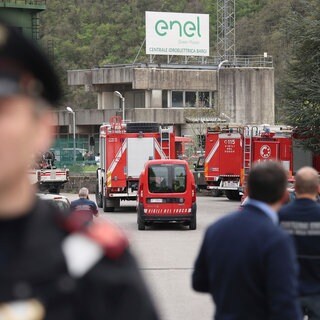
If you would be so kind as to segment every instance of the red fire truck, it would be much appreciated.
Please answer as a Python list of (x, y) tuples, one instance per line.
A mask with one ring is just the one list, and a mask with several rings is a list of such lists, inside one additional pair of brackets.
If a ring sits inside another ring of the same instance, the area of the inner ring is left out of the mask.
[(282, 162), (284, 166), (288, 171), (289, 176), (291, 176), (293, 167), (292, 144), (292, 131), (279, 128), (275, 131), (270, 131), (270, 129), (265, 127), (245, 126), (228, 126), (224, 128), (217, 127), (212, 129), (208, 129), (206, 137), (205, 160), (205, 177), (209, 190), (224, 191), (228, 199), (233, 200), (240, 200), (246, 176), (252, 163), (259, 161), (277, 160)]
[(140, 174), (144, 168), (145, 163), (150, 159), (166, 159), (175, 157), (175, 143), (173, 129), (172, 127), (162, 127), (154, 123), (131, 123), (123, 124), (120, 117), (116, 117), (111, 119), (109, 124), (102, 125), (100, 129), (100, 159), (101, 167), (97, 171), (96, 201), (98, 206), (103, 208), (105, 212), (111, 212), (120, 205), (120, 200), (136, 200), (137, 196), (139, 179)]

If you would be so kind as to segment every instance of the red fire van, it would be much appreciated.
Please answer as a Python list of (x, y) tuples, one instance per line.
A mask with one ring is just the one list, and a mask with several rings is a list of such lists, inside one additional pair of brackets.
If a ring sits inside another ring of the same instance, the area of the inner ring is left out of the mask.
[(151, 160), (147, 162), (143, 171), (140, 176), (139, 182), (138, 201), (137, 208), (138, 216), (137, 221), (139, 230), (144, 230), (146, 225), (156, 222), (175, 222), (189, 225), (191, 230), (196, 230), (196, 188), (194, 178), (192, 173), (188, 166), (187, 162), (183, 160), (167, 159)]

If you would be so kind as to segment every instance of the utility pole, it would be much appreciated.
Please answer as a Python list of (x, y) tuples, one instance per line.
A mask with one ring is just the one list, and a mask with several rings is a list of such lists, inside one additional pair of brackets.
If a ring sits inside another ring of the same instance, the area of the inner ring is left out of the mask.
[(74, 165), (76, 162), (76, 127), (75, 112), (72, 108), (68, 106), (67, 108), (66, 106), (66, 110), (70, 113), (72, 114), (73, 124), (73, 159)]

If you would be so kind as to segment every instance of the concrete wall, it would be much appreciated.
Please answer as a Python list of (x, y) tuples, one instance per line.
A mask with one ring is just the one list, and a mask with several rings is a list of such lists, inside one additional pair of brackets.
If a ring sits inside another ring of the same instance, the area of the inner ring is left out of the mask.
[[(103, 110), (88, 109), (84, 110), (75, 110), (76, 116), (76, 124), (77, 126), (84, 125), (100, 125), (105, 122), (109, 121), (110, 117), (114, 116), (117, 114), (117, 110)], [(66, 111), (62, 110), (55, 112), (54, 113), (54, 117), (55, 115), (56, 122), (59, 126), (72, 125), (72, 115)]]
[(134, 68), (134, 76), (132, 86), (133, 89), (140, 89), (173, 90), (205, 91), (215, 91), (217, 86), (216, 85), (216, 70), (193, 70), (171, 69), (143, 68)]
[(92, 85), (92, 70), (88, 69), (89, 70), (71, 70), (67, 72), (68, 80), (68, 85)]
[(274, 124), (275, 119), (274, 110), (274, 68), (225, 68), (220, 70), (219, 79), (219, 88), (220, 110), (232, 119), (232, 122), (247, 124), (260, 124), (265, 123)]
[(126, 118), (134, 122), (156, 122), (166, 124), (181, 124), (185, 123), (184, 110), (180, 108), (178, 109), (170, 109), (154, 108), (146, 109), (142, 108), (138, 108), (134, 110), (127, 110), (126, 114)]
[(107, 68), (93, 69), (92, 72), (92, 83), (95, 84), (112, 84), (119, 83), (117, 84), (125, 83), (129, 83), (133, 81), (133, 70), (132, 68), (128, 68), (122, 67), (124, 68)]

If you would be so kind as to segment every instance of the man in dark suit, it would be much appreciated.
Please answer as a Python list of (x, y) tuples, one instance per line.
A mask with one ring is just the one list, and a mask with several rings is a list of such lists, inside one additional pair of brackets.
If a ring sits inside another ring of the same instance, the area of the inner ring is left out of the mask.
[(278, 225), (278, 217), (276, 212), (279, 210), (286, 195), (287, 176), (282, 166), (274, 162), (264, 162), (255, 165), (249, 174), (247, 183), (249, 199), (241, 210), (225, 217), (209, 227), (206, 233), (196, 262), (192, 280), (194, 290), (211, 294), (215, 303), (216, 309), (215, 320), (301, 320), (302, 316), (298, 299), (297, 268), (294, 249), (289, 237)]
[(295, 179), (295, 185), (296, 199), (292, 202), (280, 210), (279, 215), (281, 226), (291, 234), (294, 240), (298, 257), (298, 261), (300, 266), (300, 271), (299, 278), (301, 302), (303, 308), (312, 320), (320, 320), (320, 205), (316, 202), (319, 191), (319, 176), (317, 171), (310, 167), (304, 167), (297, 172)]

